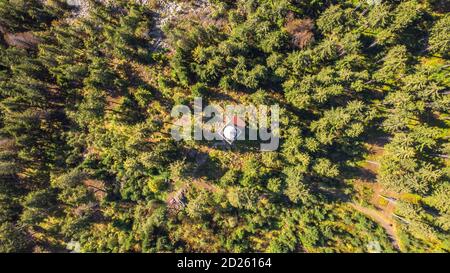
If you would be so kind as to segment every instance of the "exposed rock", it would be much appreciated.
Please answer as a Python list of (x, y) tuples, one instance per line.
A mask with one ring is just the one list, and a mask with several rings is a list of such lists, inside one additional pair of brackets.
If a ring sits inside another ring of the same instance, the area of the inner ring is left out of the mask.
[(25, 49), (28, 49), (36, 47), (39, 42), (39, 39), (35, 36), (34, 36), (32, 32), (24, 32), (22, 33), (5, 33), (3, 37), (8, 46), (12, 46)]

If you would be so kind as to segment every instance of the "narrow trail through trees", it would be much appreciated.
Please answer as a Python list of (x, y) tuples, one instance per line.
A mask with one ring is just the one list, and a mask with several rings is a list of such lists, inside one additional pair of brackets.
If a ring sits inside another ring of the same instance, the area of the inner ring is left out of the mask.
[(378, 223), (378, 224), (384, 228), (386, 232), (389, 236), (394, 247), (398, 250), (400, 250), (399, 241), (392, 219), (387, 218), (386, 216), (379, 212), (375, 210), (370, 208), (364, 207), (355, 203), (352, 203), (351, 206), (361, 213), (367, 216)]

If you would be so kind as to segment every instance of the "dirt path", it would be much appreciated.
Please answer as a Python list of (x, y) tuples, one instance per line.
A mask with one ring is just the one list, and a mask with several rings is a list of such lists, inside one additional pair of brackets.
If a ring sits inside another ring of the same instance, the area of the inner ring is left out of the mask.
[(398, 250), (400, 250), (399, 244), (398, 243), (399, 239), (398, 238), (391, 220), (381, 213), (373, 209), (365, 207), (362, 206), (354, 203), (350, 204), (358, 211), (363, 214), (367, 216), (379, 224), (384, 228), (386, 232), (389, 236), (394, 247)]

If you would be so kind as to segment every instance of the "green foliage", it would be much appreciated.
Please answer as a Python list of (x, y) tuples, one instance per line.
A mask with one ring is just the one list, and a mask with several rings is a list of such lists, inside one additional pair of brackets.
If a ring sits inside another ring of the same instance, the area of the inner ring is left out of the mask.
[(437, 21), (431, 30), (429, 42), (430, 47), (429, 48), (432, 52), (436, 52), (444, 56), (448, 56), (450, 49), (450, 39), (448, 34), (450, 33), (450, 17), (448, 13), (441, 18)]
[(51, 22), (59, 17), (62, 17), (69, 8), (65, 1), (54, 0), (45, 5), (41, 1), (35, 0), (5, 0), (0, 2), (0, 25), (9, 31), (14, 32), (19, 32), (29, 30), (34, 30), (45, 29)]
[[(286, 0), (210, 1), (211, 12), (199, 12), (192, 1), (175, 1), (186, 13), (165, 18), (165, 13), (135, 1), (90, 1), (84, 15), (68, 7), (65, 1), (0, 1), (0, 181), (0, 252), (62, 251), (70, 241), (78, 243), (84, 252), (368, 252), (367, 245), (376, 241), (383, 252), (395, 252), (394, 248), (382, 226), (354, 210), (351, 201), (361, 180), (399, 197), (395, 206), (395, 231), (403, 252), (448, 252), (450, 223), (448, 144), (450, 98), (448, 92), (449, 15), (438, 13), (436, 1), (385, 1), (372, 5), (355, 1), (301, 1)], [(178, 103), (190, 104), (192, 97), (202, 97), (218, 105), (248, 103), (280, 106), (280, 149), (262, 153), (249, 141), (240, 141), (231, 147), (217, 145), (207, 141), (174, 141), (170, 134), (172, 106)], [(32, 38), (33, 43), (13, 43), (24, 37)]]

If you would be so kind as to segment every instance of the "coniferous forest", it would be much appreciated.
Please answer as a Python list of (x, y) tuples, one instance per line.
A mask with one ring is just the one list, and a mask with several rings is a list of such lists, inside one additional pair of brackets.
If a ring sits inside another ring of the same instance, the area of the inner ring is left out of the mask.
[[(76, 1), (54, 0), (0, 0), (0, 252), (404, 252), (450, 252), (450, 2), (443, 0), (179, 0), (92, 0)], [(174, 105), (192, 105), (194, 97), (202, 97), (204, 103), (223, 105), (231, 104), (280, 105), (280, 145), (276, 151), (262, 152), (250, 141), (238, 141), (230, 146), (206, 140), (174, 140), (170, 133), (173, 122), (171, 111)]]

